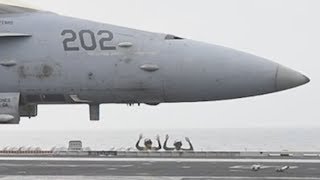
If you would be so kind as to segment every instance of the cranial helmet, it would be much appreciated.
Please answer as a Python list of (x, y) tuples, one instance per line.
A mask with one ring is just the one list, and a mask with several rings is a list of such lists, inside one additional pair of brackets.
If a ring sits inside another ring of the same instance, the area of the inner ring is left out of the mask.
[(152, 140), (150, 139), (145, 139), (144, 142), (146, 144), (152, 144)]
[(181, 147), (182, 146), (182, 142), (180, 140), (176, 140), (174, 143), (174, 146), (178, 146)]

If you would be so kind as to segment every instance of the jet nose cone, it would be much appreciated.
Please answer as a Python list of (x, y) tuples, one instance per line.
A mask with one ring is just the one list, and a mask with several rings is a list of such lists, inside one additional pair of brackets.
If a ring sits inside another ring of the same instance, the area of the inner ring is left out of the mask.
[(280, 65), (279, 64), (276, 76), (276, 90), (279, 91), (280, 91), (292, 88), (306, 84), (311, 81), (310, 80), (310, 79), (304, 75), (300, 73), (290, 69)]

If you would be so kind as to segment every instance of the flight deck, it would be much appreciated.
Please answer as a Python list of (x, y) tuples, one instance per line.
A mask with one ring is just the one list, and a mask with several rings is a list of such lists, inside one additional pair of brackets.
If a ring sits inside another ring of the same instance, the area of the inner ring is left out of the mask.
[(199, 179), (204, 180), (227, 179), (280, 179), (291, 180), (320, 179), (320, 152), (216, 152), (123, 152), (101, 151), (96, 151), (92, 152), (57, 152), (50, 154), (46, 151), (43, 155), (41, 152), (33, 153), (21, 153), (2, 154), (0, 158), (0, 179), (113, 179), (123, 179), (142, 180), (146, 179), (191, 180)]

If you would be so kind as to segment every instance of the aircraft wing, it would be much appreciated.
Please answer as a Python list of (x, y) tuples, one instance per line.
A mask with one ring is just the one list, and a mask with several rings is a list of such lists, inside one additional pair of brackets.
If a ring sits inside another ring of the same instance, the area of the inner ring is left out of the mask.
[[(38, 12), (40, 11), (25, 4), (17, 2), (18, 1), (0, 0), (0, 16), (7, 15), (19, 14), (26, 13)], [(7, 37), (13, 38), (26, 37), (30, 37), (33, 35), (24, 33), (16, 32), (0, 32), (0, 38), (9, 38)], [(7, 22), (2, 22), (5, 23), (9, 23)]]

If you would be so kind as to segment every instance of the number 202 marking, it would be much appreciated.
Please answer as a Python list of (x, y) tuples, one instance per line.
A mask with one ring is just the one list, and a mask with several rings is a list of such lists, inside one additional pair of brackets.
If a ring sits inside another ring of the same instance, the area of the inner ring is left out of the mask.
[[(98, 45), (97, 44), (97, 40), (94, 33), (90, 30), (81, 30), (78, 34), (79, 35), (80, 43), (81, 47), (85, 50), (90, 51), (96, 50)], [(63, 36), (70, 35), (70, 37), (65, 38), (63, 41), (64, 50), (67, 51), (79, 51), (80, 47), (75, 44), (72, 47), (72, 42), (73, 44), (77, 40), (77, 33), (72, 30), (63, 30), (61, 34)], [(108, 46), (107, 43), (113, 40), (113, 33), (109, 31), (105, 30), (99, 30), (97, 34), (98, 36), (102, 36), (99, 41), (99, 45), (101, 50), (116, 50), (116, 46)], [(86, 41), (85, 37), (87, 37), (88, 41)]]

